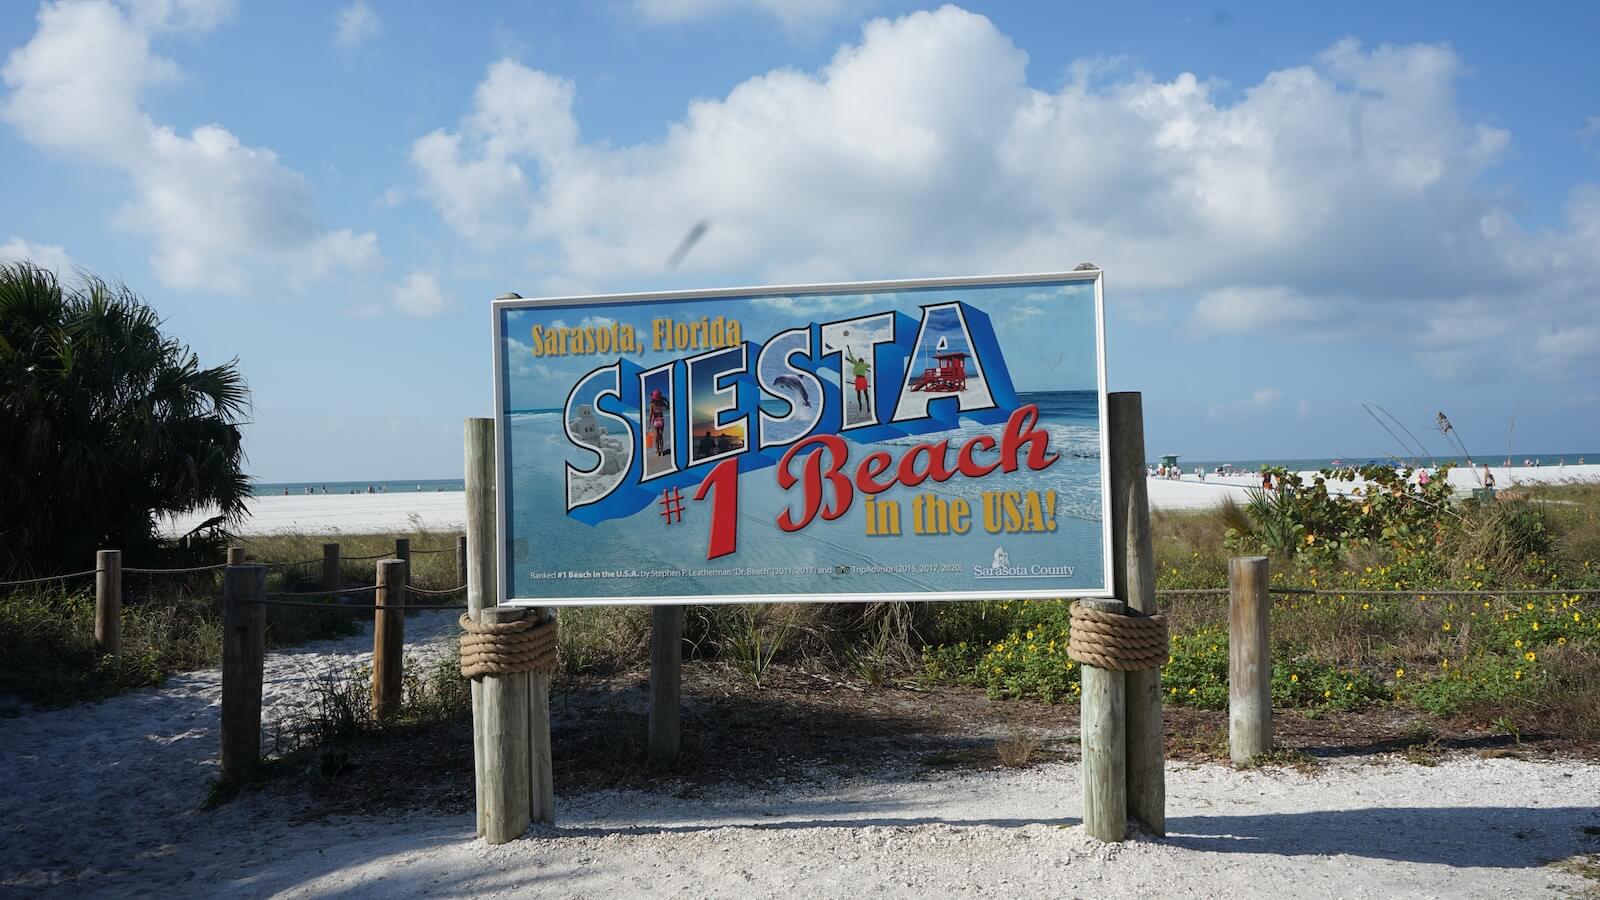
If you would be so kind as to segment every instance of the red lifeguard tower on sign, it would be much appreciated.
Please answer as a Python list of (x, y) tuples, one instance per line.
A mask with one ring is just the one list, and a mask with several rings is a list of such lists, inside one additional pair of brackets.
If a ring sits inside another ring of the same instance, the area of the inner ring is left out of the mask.
[(910, 390), (934, 393), (959, 392), (965, 389), (966, 381), (965, 360), (969, 354), (962, 352), (943, 351), (933, 354), (937, 365), (925, 369), (923, 373), (911, 381)]

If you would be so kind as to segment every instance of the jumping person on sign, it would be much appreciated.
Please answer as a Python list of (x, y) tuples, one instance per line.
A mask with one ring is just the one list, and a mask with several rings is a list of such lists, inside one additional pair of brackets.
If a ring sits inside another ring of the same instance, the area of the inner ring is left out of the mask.
[(869, 394), (867, 374), (871, 367), (869, 363), (863, 359), (856, 357), (847, 345), (844, 354), (853, 367), (854, 383), (858, 411), (863, 411)]

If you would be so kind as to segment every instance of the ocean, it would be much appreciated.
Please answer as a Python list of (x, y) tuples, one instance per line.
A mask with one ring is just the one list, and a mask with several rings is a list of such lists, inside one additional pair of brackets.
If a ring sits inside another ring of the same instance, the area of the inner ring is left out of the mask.
[(464, 479), (412, 479), (402, 480), (304, 482), (272, 482), (256, 483), (252, 485), (252, 492), (254, 496), (322, 494), (362, 494), (370, 492), (399, 493), (464, 491)]

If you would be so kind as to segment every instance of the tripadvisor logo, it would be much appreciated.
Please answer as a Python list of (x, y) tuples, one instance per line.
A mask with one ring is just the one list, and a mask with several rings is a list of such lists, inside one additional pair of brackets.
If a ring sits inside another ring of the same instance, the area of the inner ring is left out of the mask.
[(1019, 578), (1072, 576), (1075, 566), (1065, 565), (1012, 565), (1009, 555), (1002, 546), (996, 546), (988, 566), (973, 565), (973, 574), (975, 578)]

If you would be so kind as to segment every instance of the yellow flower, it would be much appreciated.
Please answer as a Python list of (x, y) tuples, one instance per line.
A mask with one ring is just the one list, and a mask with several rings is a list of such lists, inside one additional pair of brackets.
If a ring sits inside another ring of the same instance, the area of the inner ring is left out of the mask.
[(1299, 679), (1297, 674), (1291, 674), (1290, 679), (1292, 683), (1298, 683)]
[(1170, 689), (1170, 694), (1175, 696), (1178, 692), (1178, 688), (1174, 687)]
[(1447, 621), (1442, 624), (1442, 631), (1451, 631), (1451, 624)]
[(1522, 679), (1523, 675), (1522, 671), (1518, 670), (1514, 672), (1514, 679), (1519, 681)]
[(1526, 610), (1531, 611), (1535, 608), (1535, 604), (1529, 601), (1526, 605)]
[(1441, 669), (1449, 669), (1449, 661), (1450, 660), (1446, 659), (1441, 661)]
[(1523, 643), (1521, 639), (1516, 639), (1514, 642), (1514, 647), (1519, 649), (1522, 647)]
[(1188, 695), (1192, 696), (1197, 694), (1197, 688), (1190, 688), (1188, 691)]
[(1366, 602), (1362, 602), (1362, 610), (1366, 610), (1370, 609), (1370, 604)]
[(1523, 655), (1526, 660), (1531, 662), (1536, 660), (1536, 653), (1530, 650)]
[(1540, 629), (1540, 624), (1537, 620), (1532, 623), (1532, 630), (1536, 631)]
[(1331, 698), (1332, 694), (1331, 690), (1325, 690), (1323, 697), (1327, 699)]
[(1403, 678), (1405, 674), (1404, 668), (1398, 668), (1395, 673), (1395, 678), (1399, 679)]
[(1556, 644), (1559, 646), (1564, 646), (1566, 643), (1566, 639), (1563, 635), (1563, 637), (1558, 637)]
[(1345, 690), (1353, 690), (1353, 682), (1347, 682), (1345, 686)]

